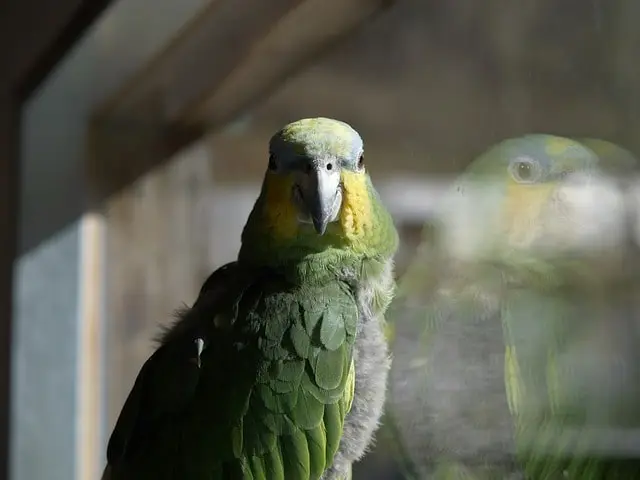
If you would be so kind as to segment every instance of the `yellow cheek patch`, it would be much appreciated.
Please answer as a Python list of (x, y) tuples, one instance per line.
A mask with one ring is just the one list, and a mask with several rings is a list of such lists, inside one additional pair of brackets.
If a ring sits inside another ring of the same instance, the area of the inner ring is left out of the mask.
[(341, 174), (343, 186), (343, 198), (340, 216), (340, 221), (343, 232), (350, 239), (354, 239), (365, 234), (367, 230), (371, 225), (372, 217), (370, 195), (367, 187), (365, 175), (360, 173), (345, 171)]
[(571, 139), (560, 138), (554, 138), (547, 141), (546, 147), (545, 149), (547, 154), (551, 156), (560, 155), (566, 152), (576, 144)]
[(263, 215), (267, 226), (274, 236), (283, 239), (294, 238), (297, 234), (298, 226), (297, 215), (297, 211), (291, 200), (291, 195), (293, 184), (293, 180), (292, 176), (284, 176), (267, 173), (265, 184), (265, 201)]
[(507, 186), (505, 207), (503, 221), (504, 232), (510, 245), (526, 245), (532, 241), (541, 227), (542, 210), (548, 201), (555, 187), (552, 183), (525, 185), (510, 180)]

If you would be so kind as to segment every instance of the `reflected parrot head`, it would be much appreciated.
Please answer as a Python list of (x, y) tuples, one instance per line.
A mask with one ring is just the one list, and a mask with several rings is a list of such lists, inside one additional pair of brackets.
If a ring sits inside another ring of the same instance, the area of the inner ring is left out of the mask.
[(577, 254), (608, 246), (616, 240), (616, 232), (619, 227), (620, 193), (604, 175), (599, 166), (599, 157), (594, 151), (575, 140), (554, 135), (530, 134), (520, 137), (507, 139), (488, 149), (473, 161), (454, 184), (443, 202), (439, 218), (439, 245), (451, 256), (466, 262), (513, 262), (515, 258), (533, 263), (539, 259), (548, 259)]

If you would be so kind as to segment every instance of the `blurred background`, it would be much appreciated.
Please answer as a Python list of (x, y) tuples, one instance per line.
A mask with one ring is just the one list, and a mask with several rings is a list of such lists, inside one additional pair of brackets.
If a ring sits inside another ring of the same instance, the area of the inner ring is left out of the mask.
[[(106, 442), (139, 369), (154, 348), (153, 338), (178, 306), (192, 303), (210, 271), (236, 257), (241, 229), (262, 182), (268, 137), (286, 122), (308, 116), (332, 116), (352, 124), (364, 137), (369, 173), (394, 217), (403, 240), (397, 259), (398, 276), (405, 271), (419, 241), (423, 223), (432, 220), (439, 199), (452, 180), (481, 152), (503, 139), (531, 132), (607, 139), (635, 152), (640, 151), (640, 29), (640, 3), (633, 0), (506, 1), (364, 0), (116, 0), (85, 14), (73, 40), (40, 74), (41, 81), (24, 89), (19, 107), (19, 167), (17, 231), (17, 257), (14, 264), (11, 350), (10, 471), (12, 480), (95, 480), (104, 467)], [(388, 448), (382, 446), (358, 465), (354, 478), (402, 478)], [(12, 13), (19, 7), (0, 8), (3, 25), (18, 22)], [(53, 7), (46, 7), (38, 16), (44, 18)], [(18, 49), (21, 33), (12, 40)]]

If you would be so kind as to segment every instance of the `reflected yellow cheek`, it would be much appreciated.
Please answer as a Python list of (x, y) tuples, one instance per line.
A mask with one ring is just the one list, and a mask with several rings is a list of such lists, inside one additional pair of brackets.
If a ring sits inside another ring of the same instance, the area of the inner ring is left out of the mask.
[(340, 220), (343, 232), (349, 238), (359, 237), (365, 234), (371, 225), (372, 215), (370, 198), (365, 176), (359, 173), (342, 171), (343, 193), (343, 200), (341, 210)]
[(267, 174), (265, 185), (265, 203), (263, 215), (267, 226), (274, 236), (283, 239), (291, 238), (296, 236), (298, 230), (297, 211), (291, 200), (291, 193), (293, 185), (293, 178), (290, 176)]
[(510, 244), (525, 244), (531, 241), (541, 226), (540, 224), (542, 211), (553, 192), (555, 185), (551, 183), (547, 183), (536, 185), (523, 185), (511, 180), (507, 186), (505, 207), (504, 214), (504, 229)]

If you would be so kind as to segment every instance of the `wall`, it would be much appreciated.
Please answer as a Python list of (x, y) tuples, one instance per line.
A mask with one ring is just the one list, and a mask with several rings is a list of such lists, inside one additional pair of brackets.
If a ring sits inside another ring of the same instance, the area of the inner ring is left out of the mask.
[(0, 353), (0, 447), (0, 479), (8, 478), (9, 397), (9, 385), (12, 306), (12, 283), (13, 261), (17, 248), (17, 171), (19, 126), (19, 94), (29, 91), (46, 72), (48, 66), (57, 59), (86, 23), (108, 2), (104, 1), (57, 0), (53, 1), (22, 0), (3, 3), (0, 12), (0, 72), (4, 72), (0, 78)]

